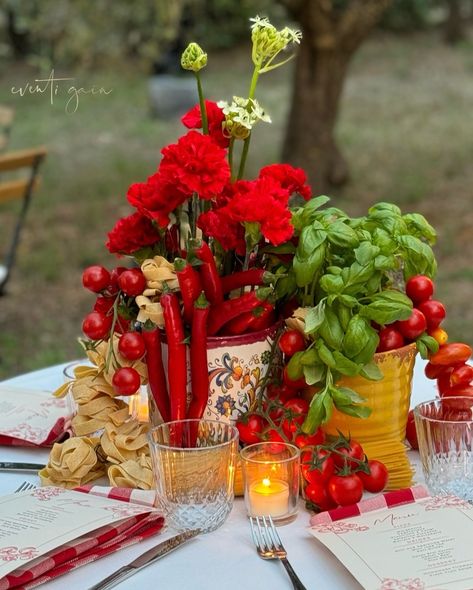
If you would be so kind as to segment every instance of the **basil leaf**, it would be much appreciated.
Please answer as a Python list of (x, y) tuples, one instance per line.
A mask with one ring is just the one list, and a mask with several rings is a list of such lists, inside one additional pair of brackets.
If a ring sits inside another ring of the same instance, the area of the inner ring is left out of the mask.
[(324, 364), (331, 368), (336, 369), (336, 362), (332, 353), (328, 347), (325, 344), (321, 338), (316, 341), (316, 346), (321, 360)]
[(332, 386), (329, 391), (334, 401), (336, 406), (341, 405), (349, 405), (353, 403), (363, 403), (367, 400), (362, 397), (355, 391), (350, 388), (346, 387), (340, 387)]
[(351, 309), (358, 305), (358, 300), (354, 297), (350, 295), (349, 295), (344, 294), (340, 295), (339, 300), (343, 305)]
[(336, 370), (342, 374), (348, 376), (353, 376), (357, 375), (360, 371), (362, 367), (349, 359), (340, 352), (336, 350), (332, 353), (336, 363)]
[(377, 331), (370, 325), (368, 325), (367, 333), (368, 339), (364, 347), (352, 360), (358, 364), (365, 365), (370, 362), (376, 350), (379, 343), (379, 336)]
[(398, 238), (398, 243), (404, 251), (404, 275), (406, 280), (412, 276), (419, 274), (424, 274), (432, 278), (435, 276), (437, 269), (436, 261), (432, 250), (429, 245), (423, 242), (418, 237), (407, 235), (403, 235)]
[(416, 237), (423, 238), (431, 245), (435, 244), (437, 236), (435, 229), (430, 225), (424, 216), (418, 213), (411, 213), (403, 216), (403, 218), (407, 225), (409, 232)]
[(350, 405), (348, 406), (342, 406), (337, 409), (341, 412), (354, 417), (363, 418), (367, 418), (371, 415), (372, 411), (370, 407), (358, 405)]
[(374, 260), (374, 266), (376, 270), (384, 270), (382, 271), (396, 270), (398, 265), (396, 258), (392, 255), (387, 256), (383, 255), (378, 255)]
[(336, 221), (329, 226), (327, 233), (329, 241), (333, 244), (337, 246), (344, 247), (353, 247), (357, 246), (359, 242), (358, 237), (354, 229), (342, 221)]
[(419, 338), (416, 342), (416, 347), (422, 359), (426, 360), (427, 358), (428, 360), (429, 353), (428, 349), (425, 343), (420, 339)]
[(368, 210), (369, 215), (375, 212), (381, 211), (385, 211), (392, 215), (393, 214), (397, 216), (401, 215), (401, 209), (396, 205), (391, 203), (383, 202), (379, 202), (374, 205)]
[(326, 299), (324, 298), (318, 303), (316, 307), (311, 308), (306, 315), (305, 320), (305, 332), (308, 334), (315, 332), (320, 326), (323, 322), (325, 318), (325, 313)]
[(320, 382), (324, 379), (326, 371), (325, 367), (322, 365), (304, 365), (303, 369), (304, 375), (305, 380), (308, 385), (313, 385)]
[(319, 246), (315, 248), (307, 258), (302, 258), (297, 252), (293, 262), (293, 267), (295, 272), (296, 282), (298, 287), (304, 287), (312, 282), (317, 271), (322, 267), (325, 260), (326, 251), (325, 244), (322, 242)]
[(428, 351), (435, 354), (439, 349), (439, 343), (433, 337), (428, 335), (427, 333), (423, 333), (416, 341), (416, 343), (421, 342), (427, 347)]
[(287, 365), (287, 374), (291, 380), (297, 380), (303, 376), (303, 369), (301, 359), (304, 352), (296, 352), (290, 359)]
[(326, 274), (321, 277), (319, 282), (320, 286), (325, 292), (329, 294), (340, 293), (344, 287), (344, 283), (342, 278), (340, 275)]
[(302, 431), (306, 433), (313, 433), (326, 418), (325, 398), (329, 396), (326, 389), (324, 390), (314, 396), (311, 402), (307, 416), (302, 426)]
[(302, 365), (311, 365), (319, 363), (320, 361), (319, 355), (314, 347), (302, 352), (301, 361)]
[(393, 254), (397, 249), (397, 245), (395, 241), (391, 238), (390, 234), (381, 228), (375, 228), (372, 233), (372, 240), (374, 244), (380, 248), (380, 253), (385, 256), (389, 256)]
[(358, 248), (355, 249), (355, 258), (360, 265), (366, 265), (373, 260), (380, 252), (379, 247), (373, 245), (368, 241), (363, 241)]
[(371, 327), (368, 321), (356, 314), (351, 319), (345, 332), (345, 335), (343, 339), (343, 352), (351, 359), (360, 353), (364, 348), (368, 342), (370, 337), (368, 332)]
[(347, 330), (352, 317), (352, 313), (350, 309), (344, 305), (340, 303), (337, 307), (339, 320), (342, 328), (345, 332), (345, 334)]
[(369, 380), (376, 381), (383, 379), (383, 374), (376, 363), (372, 361), (363, 366), (360, 372), (361, 376)]
[[(366, 283), (371, 277), (373, 273), (374, 269), (374, 264), (375, 263), (371, 262), (366, 265), (362, 265), (356, 261), (350, 266), (348, 272), (348, 276), (345, 282), (347, 286), (351, 286)], [(342, 274), (343, 277), (343, 271)]]
[(337, 315), (330, 307), (326, 307), (324, 320), (319, 328), (319, 333), (329, 346), (335, 349), (341, 348), (343, 340), (344, 334)]
[(395, 321), (408, 319), (412, 312), (412, 301), (404, 294), (398, 291), (392, 290), (385, 290), (372, 296), (371, 301), (368, 305), (363, 306), (360, 310), (360, 316), (376, 322), (381, 325), (389, 324)]

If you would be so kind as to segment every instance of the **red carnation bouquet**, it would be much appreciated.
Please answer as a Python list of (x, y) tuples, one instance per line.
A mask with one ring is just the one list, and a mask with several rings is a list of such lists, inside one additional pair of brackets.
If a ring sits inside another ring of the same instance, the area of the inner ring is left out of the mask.
[[(208, 399), (207, 340), (209, 336), (235, 336), (263, 330), (279, 321), (289, 289), (275, 287), (287, 280), (284, 265), (279, 264), (294, 247), (291, 204), (308, 200), (312, 196), (304, 171), (285, 164), (275, 164), (262, 168), (255, 179), (244, 178), (253, 128), (258, 124), (271, 121), (254, 96), (259, 76), (286, 63), (293, 55), (287, 51), (300, 42), (300, 33), (287, 28), (278, 30), (266, 20), (257, 17), (252, 24), (252, 59), (254, 66), (248, 97), (233, 97), (232, 101), (215, 103), (204, 98), (200, 73), (207, 63), (207, 56), (197, 44), (191, 43), (182, 55), (181, 66), (195, 75), (200, 102), (181, 118), (188, 131), (174, 143), (163, 148), (157, 170), (145, 180), (131, 185), (127, 193), (128, 202), (134, 210), (129, 216), (119, 219), (108, 235), (107, 248), (111, 253), (132, 259), (132, 266), (119, 266), (111, 272), (95, 265), (84, 270), (83, 284), (98, 296), (94, 309), (83, 321), (86, 348), (93, 348), (104, 339), (110, 341), (107, 370), (113, 369), (113, 386), (117, 395), (136, 394), (144, 378), (130, 363), (140, 359), (146, 362), (149, 388), (164, 421), (202, 417)], [(189, 359), (192, 395), (189, 402), (187, 376)], [(167, 360), (163, 363), (162, 340), (167, 344)]]

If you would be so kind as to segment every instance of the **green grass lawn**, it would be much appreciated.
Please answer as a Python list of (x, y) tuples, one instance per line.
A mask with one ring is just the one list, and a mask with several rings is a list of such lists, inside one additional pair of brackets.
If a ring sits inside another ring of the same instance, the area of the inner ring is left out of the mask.
[[(128, 184), (144, 179), (155, 170), (161, 146), (175, 140), (183, 130), (178, 119), (161, 121), (149, 117), (146, 75), (131, 66), (115, 67), (103, 72), (77, 74), (77, 83), (84, 87), (101, 86), (113, 90), (108, 96), (82, 96), (77, 113), (65, 114), (63, 96), (50, 105), (48, 97), (36, 95), (12, 96), (9, 89), (34, 78), (34, 74), (23, 67), (10, 67), (0, 78), (0, 102), (14, 106), (17, 112), (10, 148), (23, 148), (44, 144), (50, 152), (43, 169), (43, 183), (32, 204), (7, 296), (0, 300), (0, 378), (80, 356), (77, 342), (82, 318), (93, 304), (93, 296), (81, 288), (81, 271), (85, 265), (98, 262), (112, 266), (115, 262), (104, 247), (105, 235), (117, 218), (129, 212), (125, 197)], [(448, 316), (445, 326), (452, 338), (473, 342), (473, 246), (473, 166), (473, 126), (470, 113), (473, 96), (473, 44), (466, 44), (455, 49), (445, 46), (435, 34), (420, 34), (412, 36), (375, 36), (362, 48), (351, 68), (342, 107), (338, 131), (339, 141), (351, 167), (351, 182), (332, 195), (334, 203), (346, 208), (351, 214), (359, 214), (377, 200), (395, 201), (406, 211), (421, 211), (439, 231), (439, 241), (436, 250), (439, 262), (438, 295), (447, 305)], [(273, 125), (260, 124), (255, 134), (248, 174), (255, 173), (260, 166), (278, 160), (290, 93), (291, 67), (262, 77), (258, 97), (273, 118)], [(246, 52), (236, 50), (223, 55), (211, 56), (204, 81), (209, 97), (230, 99), (233, 94), (246, 94), (252, 67)], [(0, 210), (0, 245), (4, 243), (13, 218), (10, 208)]]

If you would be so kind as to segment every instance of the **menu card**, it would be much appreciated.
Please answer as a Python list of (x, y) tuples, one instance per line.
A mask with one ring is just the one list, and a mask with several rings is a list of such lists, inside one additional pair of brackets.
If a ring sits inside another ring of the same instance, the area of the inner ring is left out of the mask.
[[(159, 511), (150, 507), (111, 499), (55, 487), (44, 487), (21, 493), (12, 494), (0, 498), (0, 587), (5, 576), (19, 567), (35, 561), (41, 556), (59, 547), (73, 546), (73, 541), (94, 531), (108, 529), (123, 532), (126, 528), (123, 523), (130, 524), (129, 531), (136, 530), (136, 524), (151, 515), (154, 519), (161, 516)], [(108, 542), (112, 537), (108, 533)]]
[(13, 445), (39, 445), (44, 446), (51, 445), (65, 434), (69, 426), (70, 418), (66, 405), (66, 400), (54, 398), (50, 392), (7, 386), (0, 386), (0, 444)]
[(311, 534), (327, 547), (347, 568), (366, 590), (471, 590), (473, 586), (473, 506), (455, 496), (422, 497), (422, 488), (418, 485), (410, 502), (393, 506), (387, 501), (368, 500), (357, 505), (359, 515), (337, 520), (336, 510), (332, 511), (332, 516), (322, 512), (311, 519)]

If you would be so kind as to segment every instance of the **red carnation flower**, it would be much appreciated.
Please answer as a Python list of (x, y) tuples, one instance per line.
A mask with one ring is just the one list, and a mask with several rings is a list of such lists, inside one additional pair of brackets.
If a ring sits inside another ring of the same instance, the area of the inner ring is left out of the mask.
[(167, 182), (159, 172), (148, 178), (145, 183), (136, 183), (130, 186), (127, 195), (128, 202), (145, 216), (155, 221), (162, 227), (166, 227), (169, 223), (169, 214), (186, 200), (187, 196), (179, 192), (178, 188), (171, 183)]
[(295, 168), (288, 164), (273, 164), (262, 168), (259, 175), (260, 178), (270, 177), (277, 181), (281, 186), (289, 191), (289, 193), (299, 193), (305, 200), (309, 200), (312, 195), (312, 188), (307, 184), (307, 177), (305, 171), (300, 168)]
[(159, 174), (168, 186), (172, 186), (179, 193), (189, 196), (196, 192), (201, 199), (211, 199), (220, 194), (230, 178), (230, 170), (226, 158), (226, 151), (215, 144), (211, 138), (196, 131), (191, 131), (178, 140), (177, 144), (170, 145), (162, 149), (163, 158), (159, 168)]
[[(229, 138), (224, 136), (222, 129), (222, 124), (225, 120), (225, 116), (221, 108), (214, 101), (205, 100), (205, 107), (207, 115), (209, 136), (222, 148), (227, 148), (229, 144)], [(181, 118), (181, 122), (189, 129), (202, 129), (202, 121), (200, 104), (197, 104)]]
[(151, 220), (141, 214), (137, 212), (129, 216), (119, 219), (112, 230), (108, 234), (108, 239), (106, 246), (111, 253), (126, 254), (131, 254), (144, 247), (153, 245), (160, 241), (160, 234), (154, 226)]

